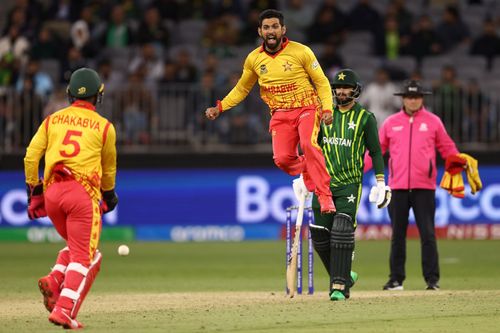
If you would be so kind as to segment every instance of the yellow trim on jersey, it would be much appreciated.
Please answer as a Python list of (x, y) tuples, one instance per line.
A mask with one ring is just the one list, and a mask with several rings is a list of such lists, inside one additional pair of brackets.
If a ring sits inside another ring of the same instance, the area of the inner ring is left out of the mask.
[(312, 146), (320, 151), (322, 151), (322, 150), (317, 141), (320, 127), (320, 114), (321, 114), (317, 108), (315, 115), (315, 119), (313, 128), (312, 133), (310, 138)]
[(92, 209), (93, 213), (92, 220), (92, 224), (90, 232), (89, 253), (89, 258), (91, 262), (92, 262), (99, 243), (101, 231), (102, 230), (101, 223), (101, 216), (102, 218), (99, 202), (93, 198), (92, 203)]

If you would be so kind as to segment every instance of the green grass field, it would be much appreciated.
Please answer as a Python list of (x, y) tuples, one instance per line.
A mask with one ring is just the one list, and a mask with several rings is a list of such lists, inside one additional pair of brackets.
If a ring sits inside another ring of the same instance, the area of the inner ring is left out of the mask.
[[(354, 268), (361, 277), (351, 294), (351, 299), (345, 302), (330, 302), (327, 293), (328, 284), (326, 274), (317, 257), (315, 264), (315, 296), (305, 295), (290, 299), (284, 295), (285, 273), (284, 242), (204, 243), (130, 243), (131, 254), (126, 257), (117, 256), (117, 243), (102, 243), (101, 250), (104, 256), (101, 272), (79, 315), (88, 332), (472, 332), (500, 332), (500, 241), (440, 241), (441, 291), (424, 291), (425, 284), (421, 275), (419, 243), (415, 241), (408, 243), (407, 279), (402, 292), (382, 292), (381, 287), (387, 280), (389, 243), (385, 241), (364, 241), (357, 244)], [(37, 287), (37, 279), (47, 273), (61, 244), (40, 244), (0, 243), (0, 332), (53, 332), (62, 330), (50, 324)]]

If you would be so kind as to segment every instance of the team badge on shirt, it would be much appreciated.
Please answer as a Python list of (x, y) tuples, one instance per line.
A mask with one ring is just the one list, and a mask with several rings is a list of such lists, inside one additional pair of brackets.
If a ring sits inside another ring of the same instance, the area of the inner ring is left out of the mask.
[(267, 68), (265, 64), (264, 64), (260, 66), (260, 75), (266, 74), (268, 72)]
[(428, 131), (428, 127), (426, 123), (421, 123), (420, 128), (419, 126), (419, 131)]
[(284, 69), (285, 72), (289, 70), (290, 72), (292, 69), (292, 64), (287, 61), (286, 60), (285, 64), (281, 65), (285, 68)]

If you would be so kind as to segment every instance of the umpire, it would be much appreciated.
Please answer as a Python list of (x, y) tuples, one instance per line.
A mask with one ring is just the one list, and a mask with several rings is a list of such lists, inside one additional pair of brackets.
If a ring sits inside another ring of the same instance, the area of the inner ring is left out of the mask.
[(403, 290), (403, 282), (406, 277), (405, 271), (406, 251), (406, 237), (409, 220), (409, 212), (412, 207), (414, 213), (421, 240), (422, 271), (428, 290), (438, 290), (440, 277), (435, 229), (435, 193), (437, 172), (436, 167), (436, 148), (443, 159), (459, 153), (456, 146), (448, 134), (440, 118), (426, 110), (423, 101), (423, 96), (431, 93), (424, 91), (419, 82), (412, 80), (405, 83), (402, 91), (394, 95), (402, 96), (403, 106), (399, 112), (387, 118), (382, 125), (379, 132), (382, 153), (389, 152), (389, 185), (392, 190), (392, 199), (389, 209), (392, 227), (392, 234), (390, 256), (390, 274), (388, 282), (383, 286), (383, 290)]

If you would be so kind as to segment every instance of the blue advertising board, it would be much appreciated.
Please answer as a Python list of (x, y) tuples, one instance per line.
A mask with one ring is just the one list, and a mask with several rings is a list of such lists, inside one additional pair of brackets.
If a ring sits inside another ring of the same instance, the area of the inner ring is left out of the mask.
[[(296, 203), (291, 185), (292, 178), (277, 169), (167, 169), (163, 170), (120, 170), (117, 176), (117, 192), (121, 201), (116, 210), (104, 216), (104, 226), (135, 226), (138, 239), (170, 239), (201, 240), (205, 237), (218, 237), (238, 240), (244, 234), (244, 239), (273, 237), (278, 235), (285, 221), (285, 208)], [(488, 166), (480, 169), (484, 189), (473, 197), (467, 187), (465, 199), (455, 199), (439, 188), (436, 193), (436, 226), (441, 227), (451, 224), (500, 224), (500, 177), (499, 168)], [(26, 212), (26, 196), (23, 173), (18, 171), (0, 172), (0, 228), (51, 225), (47, 218), (29, 222)], [(386, 209), (380, 210), (368, 202), (369, 188), (373, 185), (374, 177), (369, 172), (365, 177), (357, 221), (361, 225), (388, 225), (389, 221)], [(225, 230), (218, 227), (199, 229), (199, 226), (225, 226)]]

